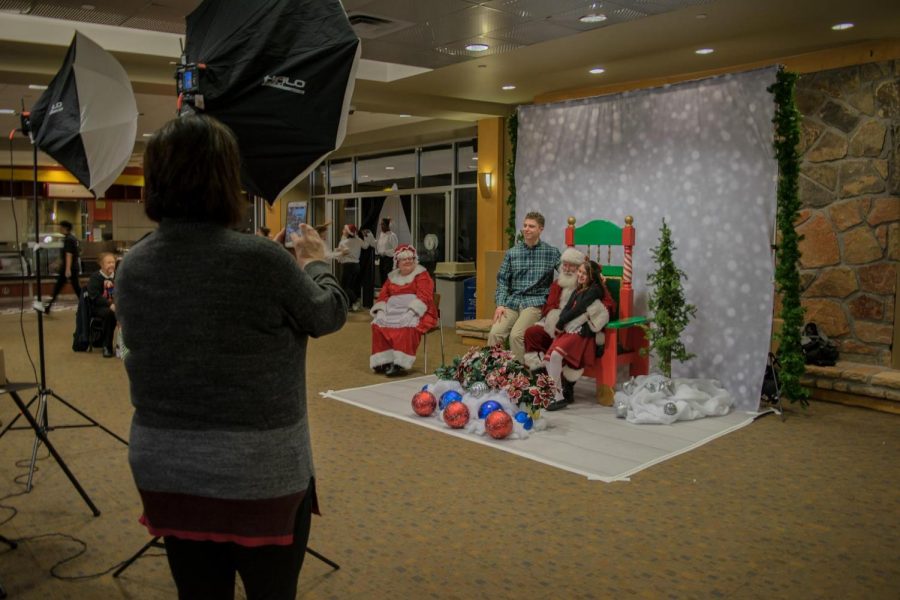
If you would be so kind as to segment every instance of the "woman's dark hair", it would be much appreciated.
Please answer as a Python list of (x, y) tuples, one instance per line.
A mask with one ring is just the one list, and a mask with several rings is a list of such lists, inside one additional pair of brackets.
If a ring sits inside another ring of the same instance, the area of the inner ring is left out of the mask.
[(582, 290), (593, 285), (601, 286), (605, 287), (602, 280), (602, 268), (597, 262), (590, 260), (585, 260), (584, 265), (587, 271), (588, 279), (582, 288)]
[(603, 303), (611, 314), (616, 311), (616, 303), (605, 282), (602, 276), (602, 266), (598, 263), (589, 259), (584, 264), (588, 272), (588, 280), (583, 289), (595, 285), (601, 288), (603, 293)]
[(145, 201), (145, 213), (152, 220), (158, 222), (165, 218), (185, 219), (231, 225), (242, 219), (244, 206), (240, 181), (240, 159), (236, 138), (229, 128), (214, 118), (203, 115), (191, 115), (177, 118), (165, 123), (151, 138), (144, 153)]

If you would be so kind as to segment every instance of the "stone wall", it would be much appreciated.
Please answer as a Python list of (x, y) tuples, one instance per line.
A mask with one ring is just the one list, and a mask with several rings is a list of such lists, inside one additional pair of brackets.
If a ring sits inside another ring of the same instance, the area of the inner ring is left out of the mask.
[(796, 228), (805, 238), (801, 243), (801, 278), (806, 320), (818, 323), (823, 331), (840, 344), (841, 360), (890, 365), (898, 261), (900, 254), (900, 59), (806, 74), (797, 81), (797, 104), (803, 116), (800, 146), (801, 158), (800, 196), (803, 206)]

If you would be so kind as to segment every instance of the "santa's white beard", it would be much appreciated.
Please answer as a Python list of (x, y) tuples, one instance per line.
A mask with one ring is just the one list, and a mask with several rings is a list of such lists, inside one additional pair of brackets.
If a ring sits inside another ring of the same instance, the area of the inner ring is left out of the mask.
[(560, 287), (564, 289), (570, 289), (574, 288), (577, 282), (577, 273), (570, 274), (563, 272), (561, 272), (558, 277), (557, 282)]

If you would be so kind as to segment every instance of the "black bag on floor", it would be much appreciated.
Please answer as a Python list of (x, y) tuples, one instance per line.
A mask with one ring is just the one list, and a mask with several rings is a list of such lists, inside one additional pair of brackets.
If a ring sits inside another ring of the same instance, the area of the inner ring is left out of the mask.
[(805, 357), (805, 363), (820, 366), (832, 366), (836, 364), (839, 354), (837, 344), (821, 333), (815, 323), (810, 322), (805, 325), (801, 340), (801, 344)]
[(85, 305), (86, 299), (83, 297), (79, 299), (76, 315), (76, 326), (73, 335), (73, 339), (72, 350), (76, 352), (86, 352), (90, 344), (89, 327), (89, 312)]

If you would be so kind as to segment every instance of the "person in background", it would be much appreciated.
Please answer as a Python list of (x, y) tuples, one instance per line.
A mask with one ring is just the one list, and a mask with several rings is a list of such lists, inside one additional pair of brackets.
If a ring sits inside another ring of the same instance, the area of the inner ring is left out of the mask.
[(379, 232), (376, 243), (376, 251), (379, 267), (379, 283), (382, 284), (387, 281), (388, 275), (394, 268), (394, 256), (395, 250), (399, 243), (397, 235), (391, 229), (391, 220), (388, 216), (381, 220)]
[(59, 223), (63, 234), (62, 262), (52, 294), (51, 298), (44, 308), (44, 312), (49, 314), (53, 305), (66, 282), (70, 282), (77, 299), (81, 298), (81, 289), (79, 281), (80, 268), (79, 257), (79, 246), (77, 238), (72, 234), (73, 226), (71, 222), (64, 220)]
[(114, 357), (113, 344), (117, 322), (115, 299), (115, 283), (116, 261), (115, 254), (108, 252), (103, 252), (98, 258), (98, 263), (100, 270), (92, 274), (87, 285), (88, 298), (91, 305), (92, 314), (102, 320), (103, 357), (108, 358)]
[(230, 230), (243, 214), (239, 151), (235, 135), (225, 125), (207, 115), (190, 115), (166, 122), (149, 140), (144, 155), (145, 213), (160, 226), (131, 249), (120, 265), (116, 278), (116, 311), (128, 352), (124, 359), (134, 410), (130, 435), (129, 464), (144, 507), (141, 520), (152, 536), (164, 537), (167, 559), (181, 599), (233, 599), (237, 573), (249, 599), (294, 599), (306, 550), (312, 512), (318, 512), (307, 407), (306, 360), (308, 339), (339, 330), (347, 319), (347, 299), (325, 261), (325, 245), (314, 228), (301, 224), (302, 236), (293, 236), (294, 253), (283, 249), (283, 231), (271, 240)]
[(356, 225), (348, 223), (343, 227), (341, 239), (335, 251), (330, 253), (330, 257), (337, 259), (342, 265), (341, 285), (350, 302), (352, 312), (360, 310), (361, 303), (360, 296), (360, 257), (362, 249), (370, 246), (371, 234), (368, 240), (362, 239), (359, 234)]
[(496, 308), (488, 338), (488, 346), (503, 344), (508, 337), (510, 349), (518, 361), (523, 362), (525, 331), (541, 318), (541, 307), (546, 301), (556, 268), (560, 259), (560, 253), (558, 249), (540, 240), (545, 221), (543, 215), (537, 212), (530, 212), (525, 215), (522, 232), (523, 239), (507, 251), (497, 275), (495, 298)]
[(555, 398), (546, 409), (552, 411), (564, 408), (573, 401), (575, 384), (586, 365), (592, 365), (595, 358), (597, 337), (609, 321), (609, 306), (613, 306), (613, 300), (602, 277), (600, 265), (592, 260), (580, 264), (577, 273), (577, 286), (562, 309), (555, 326), (555, 337), (546, 352), (543, 363), (547, 372), (557, 383)]
[(364, 229), (360, 232), (364, 245), (360, 253), (360, 274), (361, 296), (361, 307), (370, 310), (374, 303), (375, 275), (375, 253), (376, 241), (370, 229)]
[(370, 367), (377, 373), (383, 373), (390, 377), (402, 376), (413, 365), (422, 335), (437, 324), (437, 309), (434, 303), (434, 282), (424, 267), (418, 264), (417, 250), (411, 245), (401, 245), (396, 248), (394, 259), (397, 268), (390, 272), (370, 313), (372, 317), (372, 352), (370, 358)]

